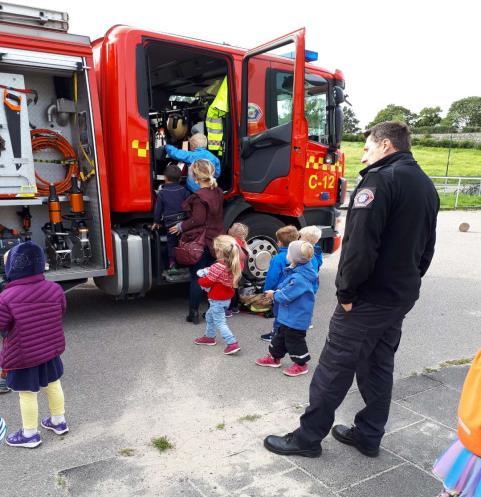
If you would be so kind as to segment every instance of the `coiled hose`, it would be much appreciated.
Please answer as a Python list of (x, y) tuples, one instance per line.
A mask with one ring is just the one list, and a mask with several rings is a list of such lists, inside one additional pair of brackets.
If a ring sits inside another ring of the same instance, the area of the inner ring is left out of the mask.
[[(64, 179), (54, 183), (56, 188), (57, 194), (61, 194), (66, 192), (70, 189), (72, 176), (77, 176), (79, 171), (78, 161), (74, 150), (70, 143), (61, 135), (54, 131), (47, 129), (35, 129), (31, 131), (32, 147), (33, 153), (48, 149), (55, 149), (63, 155), (63, 160), (43, 160), (42, 162), (54, 163), (58, 164), (69, 165)], [(37, 188), (39, 196), (49, 196), (49, 186), (51, 182), (44, 179), (36, 172)]]

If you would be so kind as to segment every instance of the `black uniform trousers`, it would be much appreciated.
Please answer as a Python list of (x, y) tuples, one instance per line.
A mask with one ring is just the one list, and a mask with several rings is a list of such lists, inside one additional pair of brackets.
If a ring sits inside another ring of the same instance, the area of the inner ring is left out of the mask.
[(272, 356), (277, 359), (281, 359), (288, 353), (293, 362), (299, 365), (303, 366), (310, 360), (310, 356), (306, 341), (306, 331), (294, 329), (284, 325), (280, 324), (274, 333), (269, 347), (269, 351)]
[(342, 402), (356, 377), (360, 393), (366, 405), (356, 415), (354, 421), (360, 440), (366, 447), (373, 448), (378, 447), (384, 434), (384, 428), (389, 415), (393, 382), (394, 356), (400, 342), (402, 324), (406, 314), (412, 309), (414, 303), (394, 307), (380, 306), (358, 300), (353, 306), (352, 311), (347, 312), (338, 304), (331, 319), (328, 336), (310, 385), (309, 405), (300, 420), (300, 428), (295, 431), (295, 436), (302, 446), (318, 446), (329, 432), (334, 422), (336, 410)]

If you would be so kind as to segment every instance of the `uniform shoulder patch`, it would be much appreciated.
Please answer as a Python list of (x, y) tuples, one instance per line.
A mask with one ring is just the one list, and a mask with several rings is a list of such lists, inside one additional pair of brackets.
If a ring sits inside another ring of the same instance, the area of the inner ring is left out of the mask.
[(376, 187), (364, 187), (357, 192), (353, 202), (352, 209), (363, 208), (370, 208), (375, 198)]

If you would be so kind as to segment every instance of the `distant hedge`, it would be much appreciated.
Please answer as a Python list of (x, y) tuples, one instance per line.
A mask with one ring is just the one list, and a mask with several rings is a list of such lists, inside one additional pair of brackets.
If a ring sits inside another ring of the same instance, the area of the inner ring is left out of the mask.
[(426, 126), (424, 127), (415, 127), (411, 128), (412, 134), (445, 134), (454, 133), (452, 134), (459, 133), (477, 133), (481, 132), (481, 127), (471, 127), (467, 126), (460, 130), (449, 126)]
[(364, 142), (365, 140), (365, 138), (363, 134), (358, 134), (344, 133), (342, 137), (342, 140), (348, 142)]
[[(412, 144), (421, 146), (437, 148), (447, 148), (476, 149), (481, 150), (481, 144), (474, 141), (467, 140), (457, 141), (447, 139), (437, 140), (426, 136), (421, 138), (415, 137), (412, 138)], [(347, 134), (347, 133), (343, 135), (342, 140), (346, 142), (363, 142), (366, 140), (362, 134)]]
[(458, 131), (457, 129), (450, 126), (424, 126), (420, 127), (412, 127), (411, 130), (412, 134), (440, 134), (453, 133), (457, 133)]
[(412, 144), (421, 146), (438, 148), (475, 149), (481, 150), (481, 144), (474, 141), (466, 140), (457, 141), (448, 139), (438, 140), (432, 138), (426, 137), (421, 138), (413, 137), (412, 140)]

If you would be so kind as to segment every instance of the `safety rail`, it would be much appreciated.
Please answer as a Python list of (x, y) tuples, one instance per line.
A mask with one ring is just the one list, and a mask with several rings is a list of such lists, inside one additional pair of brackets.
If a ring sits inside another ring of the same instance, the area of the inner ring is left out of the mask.
[(445, 208), (476, 208), (481, 209), (481, 177), (463, 176), (430, 176), (440, 196), (441, 202), (441, 206)]

